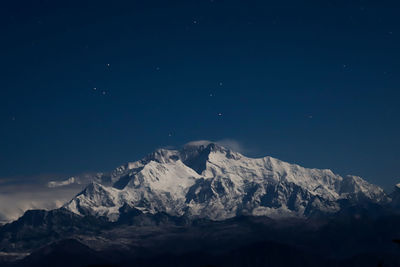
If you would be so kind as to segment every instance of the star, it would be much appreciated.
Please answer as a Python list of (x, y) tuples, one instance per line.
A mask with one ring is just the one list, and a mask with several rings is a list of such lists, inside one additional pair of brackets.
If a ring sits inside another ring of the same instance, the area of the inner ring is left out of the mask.
[(95, 87), (92, 89), (96, 91), (98, 89)]
[(222, 113), (218, 113), (218, 116), (222, 116)]
[(351, 72), (352, 70), (350, 66), (351, 65), (345, 64), (343, 64), (343, 70), (347, 72)]
[(106, 67), (110, 68), (111, 65), (108, 63), (107, 62)]

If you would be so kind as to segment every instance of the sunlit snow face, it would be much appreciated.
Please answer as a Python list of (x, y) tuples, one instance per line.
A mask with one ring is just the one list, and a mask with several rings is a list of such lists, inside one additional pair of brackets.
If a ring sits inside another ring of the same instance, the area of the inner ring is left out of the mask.
[[(337, 201), (343, 198), (352, 198), (359, 195), (378, 201), (384, 200), (386, 196), (380, 188), (370, 184), (358, 177), (352, 176), (341, 177), (326, 169), (308, 169), (295, 164), (291, 164), (271, 157), (253, 158), (247, 157), (212, 142), (206, 141), (196, 141), (185, 145), (181, 150), (158, 149), (141, 160), (134, 163), (126, 164), (112, 172), (113, 185), (100, 184), (97, 180), (64, 206), (68, 210), (83, 215), (88, 214), (108, 217), (109, 220), (118, 220), (119, 208), (126, 204), (150, 213), (165, 212), (171, 215), (178, 216), (186, 215), (196, 217), (203, 217), (215, 220), (222, 220), (236, 216), (236, 213), (271, 216), (294, 216), (305, 217), (309, 209), (327, 212), (334, 212), (338, 210)], [(130, 165), (139, 167), (131, 169)]]

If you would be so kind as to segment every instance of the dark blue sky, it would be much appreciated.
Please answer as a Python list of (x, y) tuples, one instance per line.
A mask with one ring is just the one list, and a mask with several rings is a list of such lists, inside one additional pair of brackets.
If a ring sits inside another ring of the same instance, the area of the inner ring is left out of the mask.
[(178, 146), (192, 140), (205, 139), (211, 140), (232, 139), (242, 144), (249, 156), (269, 155), (308, 167), (329, 168), (340, 174), (355, 174), (387, 188), (400, 181), (399, 97), (400, 73), (400, 5), (395, 1), (238, 1), (234, 0), (188, 1), (36, 1), (2, 4), (0, 23), (1, 36), (0, 49), (0, 177), (29, 177), (46, 173), (69, 175), (87, 171), (109, 170), (124, 162), (138, 159), (160, 146)]

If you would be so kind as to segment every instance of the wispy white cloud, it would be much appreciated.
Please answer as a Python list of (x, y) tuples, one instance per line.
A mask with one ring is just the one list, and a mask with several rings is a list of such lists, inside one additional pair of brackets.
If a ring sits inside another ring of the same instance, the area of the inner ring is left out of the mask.
[(43, 184), (9, 184), (9, 185), (0, 185), (0, 221), (11, 221), (16, 219), (22, 215), (26, 210), (33, 209), (52, 209), (60, 207), (66, 202), (68, 201), (82, 189), (82, 185), (72, 185), (54, 188), (49, 188)]
[(243, 145), (237, 141), (233, 139), (221, 139), (223, 140), (216, 141), (216, 143), (222, 146), (232, 150), (236, 152), (242, 153), (246, 153), (247, 151)]
[(74, 177), (71, 177), (65, 180), (59, 181), (51, 181), (47, 183), (47, 186), (50, 188), (52, 188), (66, 186), (73, 184), (80, 184), (80, 181)]
[(184, 146), (206, 146), (213, 142), (209, 140), (194, 140), (196, 141), (192, 141), (185, 144)]

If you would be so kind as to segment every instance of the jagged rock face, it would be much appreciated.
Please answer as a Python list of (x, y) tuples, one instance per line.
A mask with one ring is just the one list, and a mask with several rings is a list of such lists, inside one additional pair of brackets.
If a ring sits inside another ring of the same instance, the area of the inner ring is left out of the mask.
[(339, 201), (345, 199), (356, 201), (384, 202), (388, 199), (382, 189), (365, 181), (359, 177), (351, 176), (342, 177), (329, 170), (307, 169), (295, 164), (290, 164), (271, 157), (257, 158), (249, 158), (213, 143), (200, 142), (187, 144), (180, 150), (159, 149), (141, 160), (121, 166), (109, 174), (102, 176), (110, 178), (95, 181), (63, 207), (73, 212), (83, 215), (105, 216), (112, 221), (119, 219), (121, 206), (127, 205), (146, 213), (164, 212), (174, 216), (187, 216), (193, 218), (206, 218), (214, 220), (222, 220), (244, 214), (275, 217), (290, 216), (308, 216), (316, 212), (337, 212), (340, 208)]

